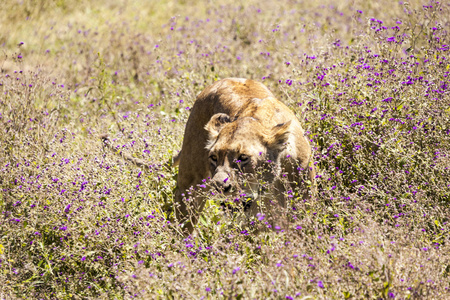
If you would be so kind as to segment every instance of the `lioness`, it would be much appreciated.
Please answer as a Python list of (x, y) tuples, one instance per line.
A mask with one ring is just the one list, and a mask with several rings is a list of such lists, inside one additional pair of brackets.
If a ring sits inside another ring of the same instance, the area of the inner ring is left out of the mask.
[[(272, 93), (261, 83), (248, 79), (230, 78), (219, 81), (206, 88), (197, 98), (187, 122), (181, 151), (176, 159), (179, 169), (175, 199), (175, 213), (178, 220), (182, 222), (185, 230), (191, 234), (206, 200), (198, 190), (205, 188), (204, 181), (209, 178), (219, 191), (224, 193), (245, 194), (257, 199), (262, 190), (258, 186), (258, 180), (272, 183), (279, 206), (285, 206), (284, 193), (287, 189), (279, 181), (280, 174), (287, 178), (291, 185), (300, 184), (302, 172), (306, 172), (312, 183), (316, 174), (311, 163), (311, 147), (297, 118), (288, 107), (276, 99)], [(238, 174), (244, 174), (251, 179), (246, 186), (241, 186)], [(256, 201), (250, 204), (250, 210), (256, 213), (257, 209)], [(266, 171), (259, 173), (261, 169)]]

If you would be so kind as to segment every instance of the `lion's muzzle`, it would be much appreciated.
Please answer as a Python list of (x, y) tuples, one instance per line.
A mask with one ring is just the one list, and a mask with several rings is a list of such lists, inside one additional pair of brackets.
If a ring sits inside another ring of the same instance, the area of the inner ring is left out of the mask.
[(212, 181), (217, 190), (221, 192), (226, 193), (230, 192), (230, 191), (232, 187), (231, 180), (229, 175), (228, 172), (223, 171), (219, 171), (213, 176)]

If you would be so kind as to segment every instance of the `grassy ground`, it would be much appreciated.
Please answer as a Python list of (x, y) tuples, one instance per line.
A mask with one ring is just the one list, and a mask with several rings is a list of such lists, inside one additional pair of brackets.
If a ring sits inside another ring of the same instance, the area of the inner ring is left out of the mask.
[[(432, 1), (253, 1), (139, 1), (7, 0), (0, 11), (0, 171), (0, 298), (167, 298), (380, 299), (442, 299), (450, 297), (450, 248), (449, 242), (450, 188), (449, 4)], [(263, 82), (298, 115), (313, 146), (319, 193), (313, 201), (304, 201), (293, 191), (287, 213), (293, 220), (288, 227), (254, 235), (253, 228), (266, 225), (262, 219), (234, 222), (240, 215), (226, 216), (217, 201), (209, 201), (195, 235), (187, 239), (180, 234), (171, 210), (177, 170), (164, 165), (180, 149), (185, 124), (196, 95), (212, 82), (225, 77), (251, 78)], [(118, 150), (149, 162), (149, 169), (142, 170), (103, 147), (99, 136), (107, 132)]]

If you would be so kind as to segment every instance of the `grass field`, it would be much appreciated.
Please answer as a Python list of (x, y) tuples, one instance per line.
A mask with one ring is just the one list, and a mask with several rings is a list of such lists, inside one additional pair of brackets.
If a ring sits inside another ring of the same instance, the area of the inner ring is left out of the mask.
[[(450, 80), (450, 5), (445, 1), (286, 0), (276, 1), (169, 1), (5, 0), (0, 11), (0, 298), (53, 299), (121, 298), (166, 299), (450, 299)], [(262, 218), (243, 220), (240, 212), (225, 214), (217, 200), (210, 199), (193, 236), (181, 235), (172, 207), (177, 171), (165, 165), (180, 149), (185, 125), (196, 96), (209, 84), (226, 77), (242, 77), (261, 81), (299, 117), (314, 150), (318, 193), (312, 200), (304, 200), (293, 190), (287, 212), (292, 220), (286, 228), (255, 233), (253, 228), (264, 225)], [(101, 134), (108, 134), (116, 150), (148, 162), (149, 168), (141, 169), (102, 146)]]

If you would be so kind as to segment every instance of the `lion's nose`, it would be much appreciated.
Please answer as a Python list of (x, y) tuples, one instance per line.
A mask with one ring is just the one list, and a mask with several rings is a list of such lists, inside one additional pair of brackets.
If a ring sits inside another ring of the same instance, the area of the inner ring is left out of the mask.
[(222, 187), (224, 192), (225, 193), (229, 192), (231, 189), (231, 183), (230, 185), (229, 180), (228, 176), (225, 180), (224, 178), (224, 183)]
[(228, 174), (224, 172), (220, 172), (222, 173), (217, 173), (214, 177), (214, 182), (217, 189), (218, 190), (226, 193), (230, 191), (232, 186), (231, 185), (231, 181), (229, 178)]

